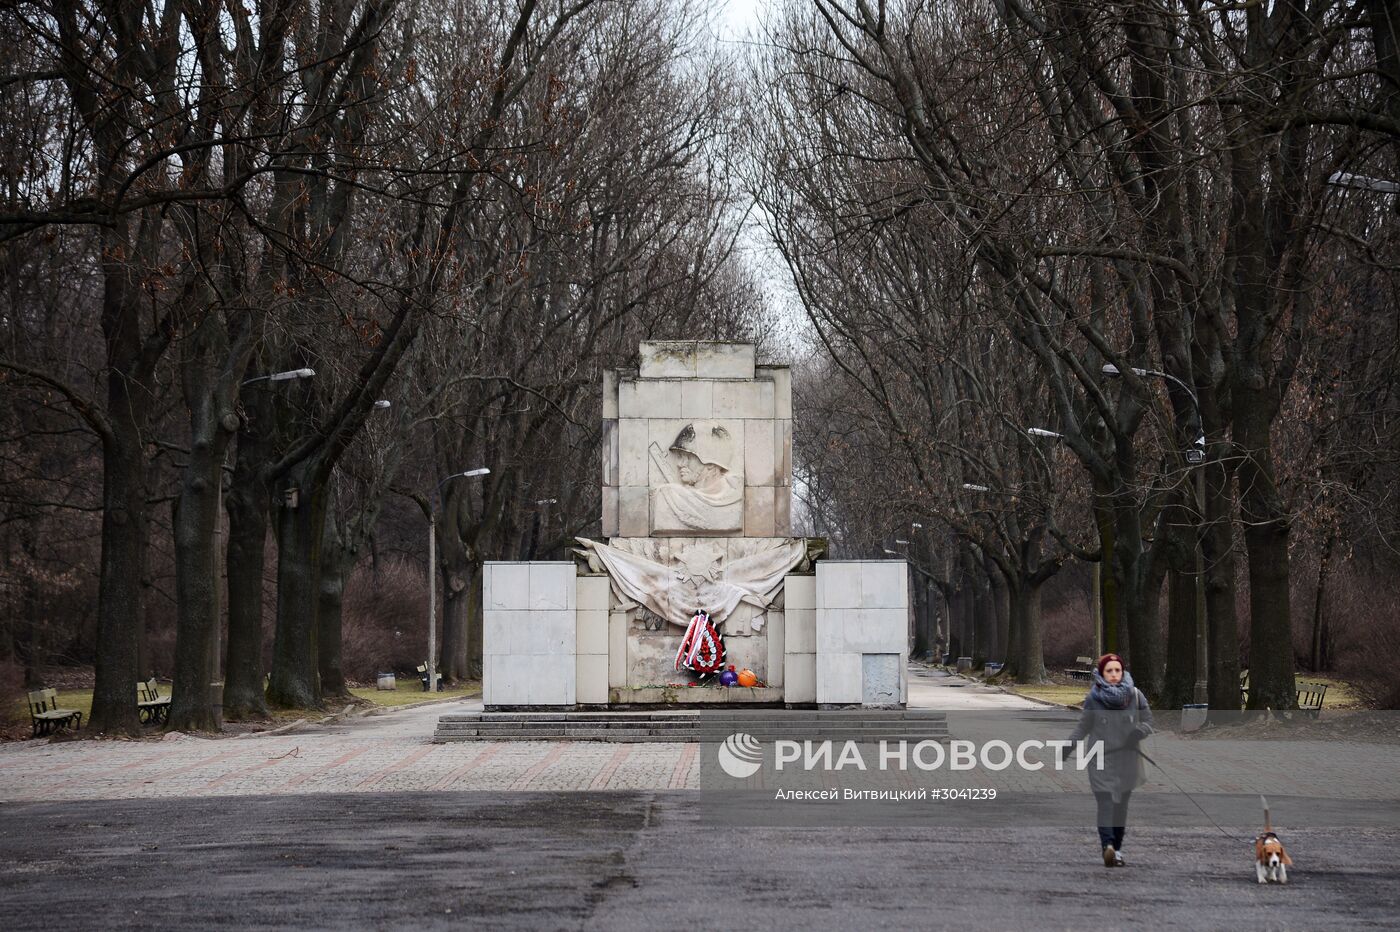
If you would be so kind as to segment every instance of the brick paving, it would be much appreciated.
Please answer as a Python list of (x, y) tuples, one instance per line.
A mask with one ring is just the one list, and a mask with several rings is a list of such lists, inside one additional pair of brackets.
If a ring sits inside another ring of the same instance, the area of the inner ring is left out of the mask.
[[(519, 741), (430, 744), (435, 717), (450, 706), (398, 711), (363, 721), (276, 736), (209, 739), (176, 734), (142, 741), (26, 741), (0, 746), (0, 800), (15, 801), (431, 791), (543, 791), (700, 789), (703, 746), (691, 743), (612, 744), (604, 742)], [(1400, 798), (1400, 745), (1339, 741), (1207, 741), (1158, 734), (1143, 746), (1167, 774), (1149, 768), (1146, 792), (1262, 793), (1393, 802)], [(891, 776), (896, 786), (994, 787), (1001, 791), (1036, 793), (1083, 792), (1085, 775), (1071, 770), (952, 771), (945, 767), (933, 773), (914, 771)], [(950, 735), (974, 739), (1063, 736), (1072, 717), (1043, 708), (1029, 713), (1018, 701), (1000, 715), (949, 712)], [(744, 785), (764, 786), (762, 774)], [(788, 773), (783, 785), (802, 785)]]

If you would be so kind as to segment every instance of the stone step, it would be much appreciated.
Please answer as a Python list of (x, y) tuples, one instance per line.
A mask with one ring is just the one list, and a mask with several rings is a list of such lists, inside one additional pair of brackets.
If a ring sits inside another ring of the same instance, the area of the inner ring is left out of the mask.
[(525, 727), (493, 726), (444, 726), (436, 729), (437, 733), (498, 734), (561, 732), (585, 730), (601, 733), (621, 734), (640, 731), (671, 734), (688, 738), (709, 739), (716, 736), (723, 738), (736, 733), (746, 733), (757, 737), (768, 736), (803, 739), (821, 739), (836, 733), (856, 735), (871, 735), (894, 734), (905, 735), (948, 734), (948, 728), (940, 726), (895, 729), (886, 727), (852, 728), (810, 728), (776, 727), (767, 728), (741, 727), (714, 729), (683, 729), (659, 727), (623, 728), (576, 723), (578, 724)]
[[(728, 730), (694, 730), (659, 727), (613, 728), (598, 728), (585, 725), (524, 727), (475, 727), (467, 726), (438, 728), (433, 740), (504, 740), (509, 739), (534, 740), (587, 739), (623, 741), (637, 739), (716, 743), (724, 740), (735, 732)], [(759, 740), (838, 741), (852, 740), (857, 742), (943, 740), (949, 737), (946, 728), (925, 727), (897, 729), (830, 729), (807, 731), (799, 729), (751, 729), (744, 732)]]
[[(686, 730), (654, 727), (619, 729), (579, 725), (557, 726), (515, 727), (478, 727), (468, 726), (438, 729), (438, 733), (476, 734), (481, 735), (497, 734), (568, 733), (585, 731), (601, 734), (620, 734), (638, 732), (673, 735), (704, 740), (725, 738), (737, 732), (728, 729), (712, 730)], [(885, 735), (915, 736), (948, 734), (947, 728), (875, 729), (828, 729), (816, 730), (781, 728), (766, 729), (749, 729), (742, 732), (756, 737), (769, 736), (819, 740), (835, 734), (850, 735), (859, 737)]]
[(527, 725), (511, 722), (447, 722), (437, 726), (441, 732), (527, 732), (534, 730), (584, 728), (601, 732), (632, 732), (649, 728), (655, 732), (674, 732), (682, 735), (731, 735), (735, 732), (770, 733), (821, 735), (832, 732), (870, 733), (879, 732), (919, 733), (924, 732), (945, 732), (949, 729), (944, 722), (910, 723), (910, 725), (892, 725), (888, 722), (855, 722), (850, 725), (789, 725), (785, 723), (763, 723), (724, 725), (720, 726), (708, 725), (703, 728), (681, 725), (663, 725), (654, 721), (648, 725), (618, 725), (614, 722), (541, 722)]
[[(672, 734), (624, 733), (609, 732), (602, 734), (588, 734), (545, 735), (537, 734), (490, 735), (443, 734), (434, 735), (431, 742), (437, 744), (468, 742), (571, 741), (595, 741), (617, 743), (693, 743), (693, 740)], [(913, 744), (923, 741), (947, 742), (948, 735), (924, 735), (920, 736), (889, 736), (882, 738), (857, 738), (850, 736), (836, 736), (829, 739), (837, 743), (848, 740), (855, 740), (863, 744), (878, 744), (881, 739), (893, 742), (903, 740)]]
[(467, 721), (510, 721), (533, 722), (592, 720), (627, 722), (673, 721), (678, 722), (716, 722), (770, 720), (795, 723), (857, 720), (912, 721), (946, 720), (947, 712), (928, 710), (891, 710), (857, 709), (824, 711), (796, 710), (755, 710), (715, 712), (616, 712), (594, 711), (526, 712), (476, 712), (443, 714), (439, 720), (444, 722)]
[(795, 721), (778, 719), (689, 722), (656, 721), (624, 722), (608, 719), (562, 719), (542, 721), (502, 721), (487, 719), (456, 719), (439, 721), (439, 727), (515, 727), (524, 728), (585, 725), (592, 727), (621, 729), (649, 727), (698, 730), (725, 730), (765, 728), (819, 730), (837, 728), (901, 728), (946, 727), (947, 722), (943, 719), (913, 720), (866, 720), (854, 719), (835, 721)]
[(816, 710), (733, 709), (696, 711), (656, 710), (637, 712), (577, 711), (448, 713), (440, 716), (434, 742), (477, 740), (568, 740), (718, 742), (739, 731), (763, 740), (853, 740), (861, 742), (939, 740), (947, 738), (946, 713), (932, 710), (882, 709)]

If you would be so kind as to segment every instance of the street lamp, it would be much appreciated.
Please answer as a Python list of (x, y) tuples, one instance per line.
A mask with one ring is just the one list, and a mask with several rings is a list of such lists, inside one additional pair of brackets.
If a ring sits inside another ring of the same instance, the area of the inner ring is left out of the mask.
[(1334, 185), (1367, 189), (1384, 193), (1400, 193), (1400, 183), (1386, 180), (1339, 171), (1332, 174), (1328, 179), (1328, 183)]
[[(1192, 388), (1179, 378), (1163, 371), (1134, 367), (1129, 370), (1135, 375), (1143, 378), (1151, 376), (1171, 381), (1180, 387), (1190, 398), (1196, 411), (1201, 432), (1190, 449), (1185, 451), (1185, 457), (1189, 465), (1199, 465), (1205, 461), (1206, 443), (1204, 432), (1204, 421), (1198, 398)], [(1122, 373), (1116, 365), (1109, 363), (1102, 366), (1102, 372), (1111, 377), (1121, 377)]]
[(246, 385), (261, 381), (285, 381), (289, 380), (311, 378), (315, 376), (314, 368), (300, 368), (293, 370), (285, 371), (252, 378), (244, 381), (240, 385)]
[[(1204, 574), (1203, 529), (1197, 543), (1195, 559), (1196, 591), (1196, 676), (1193, 688), (1193, 702), (1198, 705), (1205, 705), (1208, 701), (1206, 672), (1207, 656), (1206, 640), (1207, 636)], [(1203, 527), (1205, 519), (1205, 473), (1203, 467), (1206, 458), (1207, 442), (1204, 432), (1204, 420), (1199, 401), (1194, 391), (1182, 380), (1166, 372), (1133, 367), (1131, 371), (1139, 377), (1152, 376), (1172, 381), (1185, 392), (1193, 403), (1201, 432), (1191, 448), (1184, 452), (1188, 464), (1195, 468), (1195, 491), (1196, 505)], [(1111, 377), (1121, 377), (1122, 372), (1112, 363), (1103, 365), (1102, 372)]]
[(436, 641), (436, 516), (438, 500), (442, 487), (451, 480), (487, 475), (491, 469), (482, 467), (450, 475), (441, 480), (434, 489), (433, 497), (429, 504), (429, 523), (428, 534), (429, 556), (428, 573), (429, 589), (427, 684), (429, 694), (435, 693), (437, 688), (436, 657), (437, 650)]

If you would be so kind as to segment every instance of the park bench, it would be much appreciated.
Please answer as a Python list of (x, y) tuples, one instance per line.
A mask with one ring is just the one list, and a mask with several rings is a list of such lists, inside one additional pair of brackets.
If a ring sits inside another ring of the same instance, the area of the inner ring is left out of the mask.
[(138, 683), (138, 715), (141, 722), (147, 724), (161, 724), (168, 720), (171, 700), (169, 696), (161, 697), (156, 679), (152, 678), (143, 683)]
[(1064, 674), (1070, 677), (1080, 679), (1088, 679), (1092, 678), (1093, 672), (1094, 658), (1087, 656), (1078, 656), (1075, 661), (1078, 667), (1064, 670)]
[[(429, 691), (429, 686), (426, 660), (424, 663), (420, 663), (416, 668), (423, 691)], [(442, 678), (439, 665), (436, 670), (437, 674), (437, 691), (443, 691), (445, 687)]]
[(1310, 712), (1314, 718), (1320, 715), (1328, 684), (1312, 682), (1296, 681), (1298, 706), (1300, 710)]
[[(1319, 716), (1328, 687), (1326, 683), (1311, 682), (1295, 680), (1297, 705), (1300, 711), (1309, 712), (1314, 717)], [(1247, 705), (1249, 690), (1249, 669), (1242, 669), (1240, 675), (1241, 709)]]
[(27, 695), (33, 730), (33, 737), (49, 734), (67, 727), (71, 725), (76, 728), (81, 728), (82, 713), (78, 710), (58, 708), (56, 690), (50, 688), (34, 691), (29, 691)]

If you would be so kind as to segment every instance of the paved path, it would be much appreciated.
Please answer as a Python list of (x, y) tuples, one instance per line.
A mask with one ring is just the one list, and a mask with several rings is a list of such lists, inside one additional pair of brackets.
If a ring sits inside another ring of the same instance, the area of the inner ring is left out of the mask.
[[(0, 915), (9, 929), (211, 928), (510, 928), (649, 929), (682, 925), (817, 929), (873, 926), (970, 929), (1197, 928), (1393, 928), (1400, 909), (1399, 747), (1343, 742), (1202, 741), (1165, 735), (1152, 738), (1151, 752), (1166, 768), (1133, 797), (1126, 871), (1101, 867), (1083, 774), (985, 770), (899, 775), (898, 787), (997, 788), (998, 800), (776, 812), (773, 785), (751, 784), (749, 794), (697, 792), (709, 750), (698, 745), (543, 742), (429, 743), (438, 714), (476, 706), (458, 703), (401, 710), (275, 736), (207, 740), (181, 735), (142, 741), (19, 742), (0, 747)], [(911, 683), (911, 705), (946, 709), (953, 738), (1064, 736), (1075, 715), (960, 680), (919, 671)], [(1257, 792), (1267, 791), (1296, 863), (1288, 888), (1253, 883), (1249, 838), (1258, 828)]]
[[(701, 766), (714, 766), (699, 745), (679, 743), (612, 744), (601, 742), (472, 742), (436, 745), (429, 742), (437, 717), (444, 712), (479, 708), (479, 703), (459, 702), (410, 708), (277, 736), (210, 739), (177, 734), (143, 741), (26, 741), (0, 746), (0, 801), (107, 799), (452, 791), (664, 790), (701, 788)], [(1337, 741), (1209, 741), (1160, 735), (1144, 745), (1162, 769), (1149, 769), (1144, 793), (1206, 793), (1240, 796), (1251, 794), (1378, 801), (1389, 814), (1400, 799), (1394, 774), (1400, 771), (1400, 745)], [(1075, 715), (942, 674), (918, 671), (911, 678), (911, 705), (947, 710), (950, 736), (976, 741), (1062, 738), (1071, 727)], [(901, 775), (897, 785), (996, 789), (1002, 793), (1083, 794), (1084, 774), (1047, 768), (1033, 772), (1014, 766), (1001, 770), (977, 769)], [(789, 776), (780, 783), (751, 782), (750, 787), (803, 785)], [(826, 775), (815, 772), (808, 780), (823, 783)]]
[(910, 665), (908, 705), (912, 707), (952, 711), (990, 711), (1035, 710), (1048, 708), (1043, 704), (981, 684), (973, 680), (921, 665)]
[[(599, 742), (501, 742), (434, 745), (428, 742), (438, 717), (447, 712), (480, 711), (480, 699), (398, 709), (323, 726), (308, 726), (286, 735), (211, 739), (179, 734), (139, 741), (18, 742), (0, 747), (0, 800), (85, 799), (454, 790), (582, 790), (698, 788), (700, 763), (697, 746), (680, 743), (610, 744)], [(963, 710), (1040, 709), (1044, 707), (957, 677), (918, 668), (911, 674), (910, 703), (914, 707)]]
[(0, 913), (7, 931), (141, 929), (518, 929), (650, 930), (659, 928), (858, 929), (1330, 929), (1393, 928), (1400, 911), (1400, 851), (1394, 832), (1324, 830), (1290, 838), (1295, 863), (1289, 887), (1256, 885), (1248, 846), (1200, 830), (1133, 831), (1127, 847), (1128, 869), (1104, 869), (1088, 828), (997, 830), (978, 828), (717, 829), (686, 791), (594, 793), (408, 793), (250, 798), (236, 804), (211, 798), (5, 805), (0, 820)]

